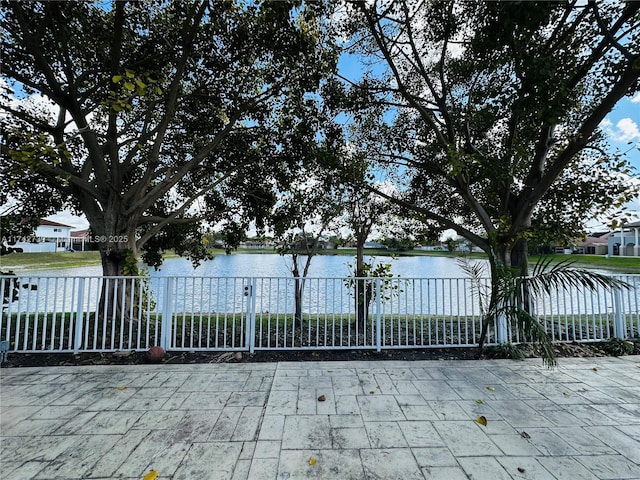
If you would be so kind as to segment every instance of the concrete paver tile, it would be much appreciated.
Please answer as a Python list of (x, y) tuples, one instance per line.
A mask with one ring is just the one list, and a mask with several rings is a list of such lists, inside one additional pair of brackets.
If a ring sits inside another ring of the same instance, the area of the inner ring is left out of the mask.
[(452, 389), (447, 382), (438, 380), (420, 380), (418, 381), (414, 381), (414, 385), (422, 396), (428, 401), (435, 400), (459, 400), (463, 398)]
[(8, 436), (44, 436), (53, 434), (57, 430), (67, 421), (63, 419), (59, 420), (48, 419), (38, 420), (25, 419), (19, 422), (13, 423), (2, 428), (2, 434)]
[(428, 404), (435, 414), (438, 420), (468, 420), (470, 417), (469, 413), (460, 407), (459, 403), (454, 401), (429, 401)]
[(249, 476), (249, 473), (251, 465), (251, 460), (240, 459), (236, 464), (233, 473), (231, 480), (248, 480)]
[(424, 480), (424, 476), (422, 472), (410, 450), (404, 449), (370, 449), (361, 451), (362, 464), (367, 478), (372, 479), (381, 479)]
[(280, 414), (283, 415), (292, 415), (297, 413), (298, 390), (285, 390), (283, 391), (272, 391), (268, 399), (265, 414), (270, 415)]
[(490, 435), (491, 439), (506, 456), (536, 456), (542, 453), (531, 443), (518, 434), (509, 434), (505, 435), (500, 434), (496, 435)]
[[(28, 417), (34, 420), (45, 419), (69, 419), (73, 418), (82, 412), (83, 412), (83, 408), (78, 406), (68, 405), (66, 406), (52, 406), (36, 407), (37, 411)], [(10, 409), (12, 413), (11, 417), (15, 417), (14, 409)], [(30, 409), (34, 407), (26, 407)]]
[(328, 416), (290, 416), (286, 417), (282, 442), (282, 449), (328, 449), (332, 448), (331, 428)]
[(515, 457), (510, 456), (506, 457), (496, 457), (496, 459), (514, 479), (531, 480), (555, 480), (555, 477), (540, 464), (536, 458), (528, 456), (524, 457)]
[(235, 392), (231, 393), (231, 394), (226, 402), (226, 406), (259, 406), (261, 407), (265, 405), (267, 400), (267, 392), (256, 392), (243, 391), (241, 392)]
[(593, 408), (615, 421), (618, 424), (640, 424), (640, 411), (634, 411), (634, 407), (640, 409), (637, 405), (631, 406), (628, 404), (610, 404), (608, 405), (593, 405)]
[(99, 413), (96, 411), (87, 411), (78, 414), (72, 418), (68, 419), (64, 422), (61, 425), (55, 432), (55, 435), (66, 435), (78, 433), (80, 429), (84, 427), (85, 424), (93, 419)]
[(262, 424), (259, 433), (258, 440), (281, 440), (283, 436), (285, 417), (284, 415), (265, 415), (262, 420)]
[(429, 447), (425, 448), (419, 447), (421, 448), (410, 448), (417, 462), (420, 467), (439, 467), (458, 466), (457, 460), (451, 453), (449, 449), (445, 447)]
[(165, 432), (157, 430), (151, 432), (141, 440), (138, 445), (122, 463), (114, 475), (116, 477), (120, 476), (129, 477), (141, 477), (151, 470), (156, 470), (164, 476), (171, 476), (180, 465), (189, 448), (190, 444), (186, 442), (175, 442), (173, 437)]
[(575, 455), (579, 454), (579, 450), (573, 446), (572, 438), (562, 438), (559, 434), (554, 433), (560, 429), (536, 428), (527, 428), (526, 431), (530, 437), (529, 441), (545, 456), (560, 456)]
[(1, 455), (1, 459), (11, 459), (12, 462), (21, 463), (29, 461), (50, 461), (57, 457), (64, 451), (72, 447), (81, 436), (75, 435), (69, 435), (67, 436), (42, 436), (20, 437), (10, 437), (8, 436), (0, 437)]
[(256, 441), (246, 441), (242, 443), (241, 452), (239, 458), (241, 460), (245, 459), (249, 460), (253, 458), (256, 449), (257, 443)]
[(82, 434), (124, 434), (140, 419), (145, 412), (142, 409), (137, 411), (113, 411), (99, 412), (77, 429), (77, 433)]
[(487, 455), (491, 456), (500, 455), (500, 451), (491, 440), (489, 436), (482, 430), (483, 427), (471, 420), (466, 422), (460, 421), (444, 421), (434, 422), (434, 427), (445, 443), (456, 457), (467, 456)]
[(144, 413), (132, 427), (133, 429), (150, 430), (170, 429), (172, 430), (182, 422), (186, 412), (183, 410), (168, 411), (164, 410), (151, 410)]
[(437, 420), (438, 416), (433, 410), (430, 406), (425, 404), (426, 405), (401, 405), (401, 409), (404, 415), (407, 420), (419, 420), (423, 421), (432, 420)]
[(419, 394), (418, 390), (415, 386), (411, 380), (400, 380), (392, 379), (395, 388), (399, 395), (417, 395)]
[(338, 396), (345, 395), (361, 395), (365, 393), (358, 376), (352, 375), (332, 376), (332, 381), (333, 385), (334, 395)]
[(278, 470), (278, 458), (254, 458), (251, 463), (248, 478), (252, 480), (272, 480), (276, 478)]
[(372, 448), (405, 448), (409, 446), (397, 422), (365, 422), (365, 428)]
[(162, 405), (161, 410), (176, 410), (181, 408), (184, 402), (191, 394), (191, 392), (175, 392), (173, 396), (167, 399), (165, 403)]
[(609, 426), (597, 426), (593, 427), (585, 427), (586, 431), (599, 439), (608, 446), (617, 452), (623, 455), (636, 464), (640, 464), (640, 442), (616, 428)]
[(118, 438), (115, 444), (105, 451), (98, 461), (87, 474), (87, 478), (112, 478), (116, 472), (131, 454), (149, 434), (149, 431), (137, 430), (132, 430)]
[(212, 431), (218, 420), (222, 410), (208, 410), (206, 411), (187, 411), (180, 421), (171, 431), (170, 436), (177, 442), (207, 442)]
[(252, 458), (278, 458), (281, 446), (281, 442), (276, 440), (258, 440), (256, 444), (254, 453)]
[(221, 409), (225, 406), (232, 392), (227, 392), (219, 391), (217, 392), (192, 392), (185, 399), (181, 405), (180, 409), (193, 410), (212, 410)]
[(333, 449), (362, 449), (371, 447), (366, 431), (364, 427), (359, 427), (357, 428), (332, 428), (331, 433)]
[(410, 406), (427, 405), (427, 401), (421, 395), (417, 394), (399, 394), (395, 396), (396, 402), (401, 406)]
[(79, 437), (76, 442), (50, 462), (33, 478), (36, 479), (51, 480), (59, 478), (62, 479), (77, 478), (79, 479), (88, 477), (94, 466), (98, 462), (104, 451), (109, 449), (114, 445), (118, 438), (116, 435), (108, 435), (94, 434)]
[[(204, 479), (231, 480), (233, 476), (234, 470), (239, 458), (242, 444), (238, 442), (231, 443), (223, 442), (211, 442), (209, 443), (194, 443), (188, 450), (175, 470), (171, 480), (185, 480)], [(163, 472), (159, 468), (158, 473)]]
[(553, 433), (559, 436), (577, 450), (582, 455), (594, 455), (615, 454), (616, 452), (610, 447), (581, 427), (561, 427), (553, 429)]
[(409, 447), (440, 447), (444, 446), (443, 441), (434, 428), (432, 422), (422, 421), (405, 421), (397, 423)]
[[(366, 479), (359, 451), (357, 450), (281, 450), (276, 480), (307, 480), (311, 478), (319, 480), (361, 480)], [(309, 461), (312, 457), (316, 461), (312, 466)]]
[(359, 414), (360, 412), (359, 406), (356, 395), (341, 395), (339, 396), (335, 396), (336, 414), (344, 415), (353, 414)]
[(33, 480), (42, 469), (46, 467), (47, 462), (31, 461), (20, 464), (9, 463), (3, 460), (1, 466), (3, 478), (14, 480)]
[(208, 439), (209, 442), (230, 441), (235, 432), (238, 421), (243, 411), (244, 407), (225, 407), (221, 411)]
[(506, 421), (516, 428), (537, 427), (551, 427), (555, 425), (539, 414), (537, 410), (529, 405), (525, 402), (520, 400), (498, 400), (488, 403), (495, 411), (500, 413), (502, 419)]
[(332, 428), (351, 428), (364, 427), (364, 423), (361, 415), (352, 414), (342, 415), (337, 414), (329, 416), (330, 424)]
[(547, 457), (540, 457), (537, 459), (544, 468), (553, 474), (556, 479), (563, 480), (596, 480), (598, 477), (593, 474), (573, 457), (569, 456), (565, 456)]
[(387, 421), (404, 420), (405, 418), (402, 410), (393, 396), (375, 395), (370, 395), (368, 396), (358, 396), (357, 399), (362, 416), (365, 421)]
[(511, 480), (512, 477), (496, 459), (492, 457), (464, 457), (458, 459), (460, 465), (470, 478), (477, 480)]
[(588, 426), (594, 426), (615, 425), (616, 421), (612, 419), (603, 413), (595, 409), (593, 405), (572, 405), (570, 411), (571, 414), (577, 418), (584, 424)]
[(468, 480), (469, 478), (465, 472), (459, 467), (422, 467), (422, 471), (425, 479), (432, 480)]
[(635, 479), (640, 478), (640, 465), (633, 463), (627, 458), (621, 455), (596, 455), (582, 456), (573, 457), (599, 478), (605, 480), (625, 478), (623, 479)]
[(263, 410), (262, 407), (244, 407), (240, 415), (231, 439), (233, 441), (249, 441), (256, 440), (257, 434), (257, 430), (260, 425)]
[(635, 425), (630, 425), (622, 426), (618, 425), (620, 426), (616, 426), (616, 428), (636, 441), (640, 442), (640, 429)]

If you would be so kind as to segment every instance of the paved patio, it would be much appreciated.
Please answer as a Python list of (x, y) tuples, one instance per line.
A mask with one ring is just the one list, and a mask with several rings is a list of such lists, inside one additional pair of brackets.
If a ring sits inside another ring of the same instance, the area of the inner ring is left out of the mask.
[[(215, 480), (304, 479), (492, 479), (640, 479), (640, 356), (615, 358), (560, 359), (560, 367), (550, 371), (537, 360), (518, 362), (503, 360), (484, 361), (263, 363), (2, 369), (0, 384), (0, 477), (10, 479), (140, 479), (153, 468), (161, 479)], [(475, 421), (480, 416), (487, 418), (486, 427)]]

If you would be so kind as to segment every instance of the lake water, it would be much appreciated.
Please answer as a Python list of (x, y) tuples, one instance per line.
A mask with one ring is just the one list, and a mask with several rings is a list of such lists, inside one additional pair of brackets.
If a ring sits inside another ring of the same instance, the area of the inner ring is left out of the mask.
[[(158, 271), (149, 268), (150, 276), (200, 276), (223, 277), (291, 277), (291, 259), (275, 254), (254, 254), (236, 253), (231, 255), (220, 255), (194, 269), (190, 261), (182, 258), (171, 258), (166, 260)], [(378, 256), (374, 258), (376, 263), (390, 263), (392, 273), (403, 278), (462, 278), (467, 276), (461, 268), (457, 259), (445, 257), (427, 256), (400, 257), (395, 258)], [(348, 266), (356, 261), (354, 257), (345, 255), (320, 255), (313, 258), (308, 277), (348, 277), (353, 269)], [(101, 276), (102, 270), (100, 265), (58, 269), (47, 269), (29, 270), (29, 274), (39, 275), (73, 276)], [(487, 264), (484, 260), (474, 260), (472, 261)]]

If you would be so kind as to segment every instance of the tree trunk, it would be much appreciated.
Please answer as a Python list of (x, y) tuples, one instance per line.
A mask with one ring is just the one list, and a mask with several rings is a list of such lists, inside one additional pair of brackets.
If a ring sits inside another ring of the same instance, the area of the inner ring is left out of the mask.
[[(139, 296), (138, 280), (134, 278), (138, 274), (137, 261), (134, 251), (128, 248), (118, 248), (117, 244), (102, 245), (100, 250), (103, 273), (103, 280), (99, 305), (99, 318), (107, 321), (118, 322), (122, 320), (130, 321), (137, 311)], [(128, 276), (132, 278), (123, 278)]]
[(510, 265), (514, 274), (520, 276), (528, 276), (528, 241), (524, 238), (519, 238), (514, 244), (511, 249), (510, 260)]
[(355, 275), (356, 279), (354, 287), (354, 291), (356, 318), (356, 325), (359, 332), (363, 332), (365, 325), (368, 315), (368, 300), (366, 293), (366, 282), (363, 278), (366, 274), (364, 270), (364, 238), (358, 235), (356, 249), (356, 264)]

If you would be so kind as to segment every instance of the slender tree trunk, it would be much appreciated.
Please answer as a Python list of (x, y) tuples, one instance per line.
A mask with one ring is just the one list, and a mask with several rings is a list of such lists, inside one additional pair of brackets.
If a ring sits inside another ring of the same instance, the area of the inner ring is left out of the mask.
[(356, 265), (355, 274), (356, 280), (354, 288), (354, 292), (356, 317), (356, 324), (359, 332), (363, 332), (368, 314), (366, 291), (366, 280), (362, 279), (365, 275), (364, 266), (364, 240), (363, 236), (358, 236), (356, 247)]

